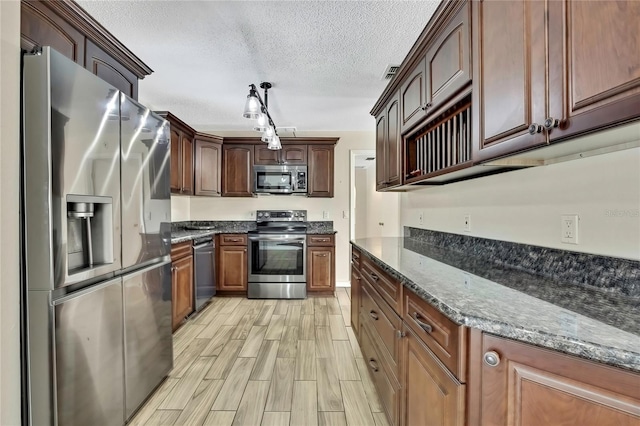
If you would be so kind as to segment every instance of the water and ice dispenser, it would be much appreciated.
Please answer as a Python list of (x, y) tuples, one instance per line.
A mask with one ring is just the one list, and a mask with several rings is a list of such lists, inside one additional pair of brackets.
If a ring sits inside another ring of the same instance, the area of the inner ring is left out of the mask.
[(67, 195), (67, 240), (68, 268), (69, 274), (113, 263), (114, 259), (113, 244), (113, 202), (112, 197), (79, 195)]

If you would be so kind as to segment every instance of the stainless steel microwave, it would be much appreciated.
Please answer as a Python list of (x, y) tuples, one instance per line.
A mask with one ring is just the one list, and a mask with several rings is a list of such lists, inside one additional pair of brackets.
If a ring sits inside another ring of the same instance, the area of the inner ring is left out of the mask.
[(284, 194), (301, 193), (307, 193), (307, 166), (275, 165), (254, 165), (254, 193), (261, 193)]

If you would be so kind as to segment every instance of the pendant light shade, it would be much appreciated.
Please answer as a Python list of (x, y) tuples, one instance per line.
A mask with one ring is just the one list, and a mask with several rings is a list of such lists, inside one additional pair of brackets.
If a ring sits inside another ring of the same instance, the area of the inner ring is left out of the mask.
[(261, 113), (260, 108), (261, 106), (255, 90), (250, 90), (250, 94), (247, 97), (244, 110), (243, 117), (253, 119), (257, 119)]
[(270, 126), (268, 127), (267, 127), (263, 133), (261, 138), (262, 142), (271, 142), (275, 134), (274, 128)]
[(260, 127), (263, 128), (268, 126), (268, 119), (267, 115), (263, 112), (261, 112), (258, 114), (256, 127)]
[(273, 137), (271, 140), (268, 145), (268, 149), (275, 150), (277, 150), (282, 149), (282, 148), (279, 136), (276, 134), (275, 133)]

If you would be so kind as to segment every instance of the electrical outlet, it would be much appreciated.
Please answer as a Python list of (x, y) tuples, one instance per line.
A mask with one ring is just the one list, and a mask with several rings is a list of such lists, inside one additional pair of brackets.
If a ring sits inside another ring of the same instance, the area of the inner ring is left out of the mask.
[(329, 219), (329, 211), (323, 211), (323, 219)]
[(578, 244), (578, 225), (579, 219), (578, 215), (561, 215), (561, 242), (571, 244)]
[(471, 218), (470, 214), (465, 214), (464, 217), (463, 228), (465, 232), (470, 232), (471, 228)]
[(418, 222), (419, 220), (419, 225), (423, 225), (424, 223), (424, 214), (423, 212), (419, 212), (419, 217)]

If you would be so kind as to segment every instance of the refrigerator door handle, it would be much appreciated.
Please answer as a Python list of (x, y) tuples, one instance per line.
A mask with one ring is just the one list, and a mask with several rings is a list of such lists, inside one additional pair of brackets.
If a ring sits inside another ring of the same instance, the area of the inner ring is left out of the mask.
[(123, 273), (119, 276), (124, 277), (134, 277), (142, 274), (151, 270), (167, 264), (171, 263), (171, 260), (169, 256), (162, 257), (160, 262), (153, 263), (148, 265), (141, 269), (132, 270), (128, 270)]
[(121, 282), (122, 277), (116, 277), (95, 285), (93, 285), (85, 289), (74, 292), (71, 293), (53, 301), (52, 304), (56, 306), (85, 295), (93, 293), (99, 291), (116, 283)]

